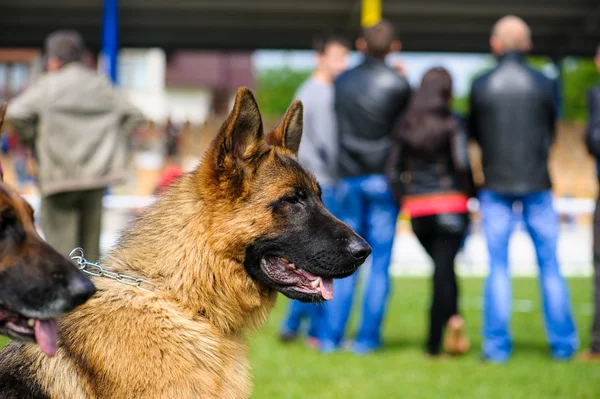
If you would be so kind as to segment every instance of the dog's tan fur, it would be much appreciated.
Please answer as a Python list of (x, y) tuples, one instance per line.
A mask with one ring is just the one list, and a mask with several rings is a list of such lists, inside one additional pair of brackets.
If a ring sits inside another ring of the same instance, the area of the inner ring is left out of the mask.
[[(159, 287), (157, 292), (147, 292), (104, 278), (94, 279), (98, 292), (93, 298), (60, 321), (60, 344), (56, 358), (47, 358), (34, 346), (13, 347), (8, 350), (5, 361), (13, 367), (24, 367), (50, 398), (247, 398), (252, 393), (245, 332), (263, 325), (278, 293), (252, 280), (243, 267), (246, 246), (259, 237), (276, 233), (272, 216), (265, 211), (266, 204), (281, 195), (298, 179), (318, 191), (315, 179), (291, 173), (269, 172), (277, 157), (283, 155), (296, 155), (302, 127), (302, 107), (299, 102), (293, 103), (281, 126), (264, 138), (262, 134), (262, 124), (255, 101), (248, 89), (239, 89), (233, 110), (196, 171), (186, 175), (162, 198), (142, 215), (131, 231), (125, 233), (115, 249), (102, 259), (103, 266), (110, 270), (149, 279)], [(257, 159), (261, 159), (261, 174), (257, 173)]]

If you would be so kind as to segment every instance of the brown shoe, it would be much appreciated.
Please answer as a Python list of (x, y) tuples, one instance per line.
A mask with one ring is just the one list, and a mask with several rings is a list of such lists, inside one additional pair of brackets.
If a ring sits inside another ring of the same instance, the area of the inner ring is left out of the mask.
[(447, 324), (444, 342), (444, 348), (447, 353), (454, 356), (463, 355), (468, 352), (470, 345), (469, 339), (466, 337), (465, 330), (465, 323), (463, 318), (458, 315), (454, 315), (449, 320)]
[(318, 338), (308, 336), (310, 337), (307, 337), (305, 342), (308, 348), (313, 349), (311, 350), (316, 350), (318, 351), (320, 347), (320, 341)]
[(588, 349), (577, 356), (577, 360), (582, 362), (591, 363), (600, 363), (600, 353), (598, 352), (594, 352), (589, 349)]

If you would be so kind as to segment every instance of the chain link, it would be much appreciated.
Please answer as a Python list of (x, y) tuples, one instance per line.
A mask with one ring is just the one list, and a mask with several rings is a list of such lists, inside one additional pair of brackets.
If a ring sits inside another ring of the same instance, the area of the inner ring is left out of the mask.
[(83, 272), (89, 275), (99, 277), (107, 277), (125, 285), (132, 286), (145, 291), (152, 292), (158, 291), (156, 285), (148, 280), (106, 270), (97, 263), (90, 262), (84, 258), (84, 253), (82, 248), (78, 247), (71, 251), (69, 258), (74, 261), (75, 261), (79, 269)]

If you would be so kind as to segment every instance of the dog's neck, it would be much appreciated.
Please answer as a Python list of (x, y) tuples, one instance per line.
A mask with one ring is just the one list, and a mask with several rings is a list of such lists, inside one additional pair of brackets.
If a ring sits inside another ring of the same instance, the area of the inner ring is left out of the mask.
[[(238, 261), (215, 253), (208, 241), (208, 232), (203, 220), (203, 204), (190, 192), (185, 192), (185, 185), (179, 184), (172, 189), (173, 191), (162, 198), (151, 208), (146, 211), (129, 231), (125, 233), (118, 245), (106, 258), (106, 267), (112, 270), (122, 272), (130, 272), (137, 276), (145, 278), (156, 284), (161, 293), (165, 292), (176, 303), (205, 319), (225, 333), (238, 333), (245, 328), (258, 328), (264, 323), (276, 297), (276, 292), (260, 286), (249, 277), (242, 264)], [(183, 180), (191, 177), (184, 175)]]

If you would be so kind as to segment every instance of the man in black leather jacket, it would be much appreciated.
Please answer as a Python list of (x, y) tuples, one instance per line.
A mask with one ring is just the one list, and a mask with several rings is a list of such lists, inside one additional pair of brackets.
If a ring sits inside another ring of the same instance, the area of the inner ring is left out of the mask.
[(490, 260), (490, 272), (485, 287), (483, 331), (483, 358), (492, 362), (506, 362), (511, 354), (512, 345), (509, 327), (511, 307), (511, 286), (508, 261), (508, 246), (514, 219), (512, 215), (513, 203), (521, 202), (523, 206), (523, 219), (533, 241), (538, 259), (546, 330), (552, 356), (557, 359), (568, 359), (572, 357), (579, 343), (572, 316), (569, 291), (559, 268), (556, 250), (559, 232), (559, 219), (553, 207), (550, 179), (547, 164), (549, 151), (555, 134), (556, 107), (554, 101), (552, 81), (529, 67), (524, 56), (531, 47), (530, 30), (523, 20), (514, 16), (507, 16), (498, 21), (494, 27), (490, 43), (492, 52), (500, 59), (495, 69), (474, 81), (471, 94), (470, 132), (482, 149), (482, 161), (485, 178), (484, 189), (479, 192), (480, 209), (483, 219), (483, 229), (487, 240)]
[[(393, 126), (407, 105), (411, 93), (407, 80), (391, 67), (387, 66), (384, 61), (389, 52), (400, 50), (400, 43), (396, 40), (393, 26), (385, 20), (363, 31), (363, 36), (356, 41), (357, 49), (366, 54), (364, 62), (355, 68), (340, 75), (335, 82), (335, 107), (338, 121), (339, 141), (339, 175), (341, 179), (338, 188), (339, 211), (338, 216), (368, 241), (373, 250), (370, 273), (366, 283), (360, 327), (352, 349), (356, 354), (363, 354), (379, 348), (381, 344), (380, 333), (389, 291), (389, 267), (397, 217), (399, 210), (384, 174), (384, 167), (391, 144), (391, 134)], [(335, 298), (326, 305), (326, 320), (321, 339), (321, 352), (331, 352), (337, 350), (341, 342), (351, 309), (353, 294), (357, 279), (357, 274), (335, 282)]]
[[(595, 209), (593, 228), (593, 252), (594, 274), (594, 287), (595, 309), (591, 338), (591, 344), (589, 349), (584, 356), (587, 360), (591, 360), (600, 361), (600, 198), (599, 198)], [(589, 151), (595, 158), (598, 166), (600, 165), (600, 85), (591, 90), (588, 94), (589, 116), (586, 138)], [(600, 45), (596, 52), (595, 63), (600, 73)], [(600, 172), (600, 166), (597, 170)]]

